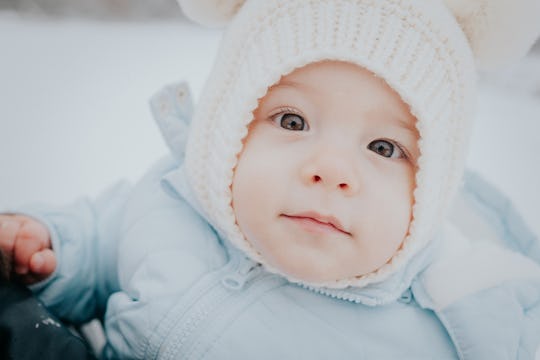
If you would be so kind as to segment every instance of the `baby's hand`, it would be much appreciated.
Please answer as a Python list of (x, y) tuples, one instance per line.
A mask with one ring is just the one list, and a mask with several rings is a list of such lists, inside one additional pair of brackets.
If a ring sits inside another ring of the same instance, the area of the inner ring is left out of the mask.
[(15, 277), (25, 284), (29, 285), (44, 279), (50, 275), (56, 269), (56, 258), (51, 248), (51, 244), (50, 235), (48, 229), (41, 223), (32, 218), (19, 215), (0, 215), (0, 250), (3, 254), (3, 270), (8, 274)]

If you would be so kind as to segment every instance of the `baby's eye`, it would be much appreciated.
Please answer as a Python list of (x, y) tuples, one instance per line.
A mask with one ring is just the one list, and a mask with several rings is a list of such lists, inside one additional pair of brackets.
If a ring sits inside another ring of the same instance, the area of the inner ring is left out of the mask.
[(293, 131), (300, 131), (307, 130), (308, 127), (304, 119), (299, 115), (292, 113), (281, 113), (271, 118), (276, 124), (285, 129)]
[(368, 149), (384, 157), (389, 158), (406, 158), (406, 155), (402, 149), (397, 145), (390, 141), (386, 140), (375, 140), (368, 145)]

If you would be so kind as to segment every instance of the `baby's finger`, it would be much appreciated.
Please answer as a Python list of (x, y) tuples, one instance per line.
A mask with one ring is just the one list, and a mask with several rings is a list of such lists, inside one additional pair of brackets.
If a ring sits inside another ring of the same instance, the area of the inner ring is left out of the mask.
[(33, 254), (49, 247), (50, 241), (48, 232), (45, 226), (38, 222), (33, 220), (30, 220), (23, 222), (16, 237), (14, 248), (14, 261), (15, 265), (14, 269), (16, 273), (21, 275), (27, 273), (30, 259)]
[(36, 220), (29, 218), (25, 218), (21, 223), (21, 227), (17, 236), (19, 238), (33, 238), (39, 241), (43, 249), (44, 248), (50, 248), (50, 237), (49, 232), (46, 226), (42, 223)]
[(13, 251), (13, 248), (15, 243), (16, 235), (19, 229), (19, 223), (15, 221), (8, 216), (0, 216), (0, 248), (4, 253), (6, 257), (10, 258)]
[(56, 258), (54, 252), (50, 249), (46, 249), (35, 253), (31, 256), (29, 264), (30, 271), (35, 274), (35, 275), (39, 280), (43, 279), (47, 277), (55, 271), (56, 265)]

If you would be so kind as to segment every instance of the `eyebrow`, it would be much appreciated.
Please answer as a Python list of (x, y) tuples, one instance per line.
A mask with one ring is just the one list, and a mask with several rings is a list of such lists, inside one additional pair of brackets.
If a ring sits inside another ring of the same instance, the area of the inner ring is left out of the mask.
[(301, 88), (306, 88), (311, 89), (312, 87), (305, 84), (304, 84), (289, 80), (281, 80), (281, 81), (269, 87), (269, 90), (271, 90), (282, 87)]
[(396, 119), (397, 123), (398, 126), (404, 129), (413, 133), (414, 134), (419, 136), (419, 132), (415, 124), (417, 120), (415, 119), (417, 118), (413, 115), (415, 123), (411, 124), (403, 119), (401, 116), (395, 116), (394, 118)]
[(393, 111), (389, 111), (383, 108), (384, 114), (378, 113), (376, 112), (380, 110), (380, 107), (372, 109), (366, 113), (368, 119), (385, 124), (389, 125), (393, 125), (397, 127), (401, 128), (419, 137), (420, 134), (418, 129), (416, 126), (417, 119), (412, 113), (410, 109), (409, 105), (402, 101), (404, 105), (403, 109), (408, 115), (412, 117), (412, 122), (408, 121), (404, 114), (401, 112)]

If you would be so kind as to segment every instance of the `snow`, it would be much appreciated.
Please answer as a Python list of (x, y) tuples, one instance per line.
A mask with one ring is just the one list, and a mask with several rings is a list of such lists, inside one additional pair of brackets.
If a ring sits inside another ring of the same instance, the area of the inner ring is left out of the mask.
[(125, 23), (36, 19), (21, 18), (11, 13), (0, 14), (0, 163), (2, 167), (0, 179), (0, 208), (36, 200), (62, 203), (82, 194), (94, 196), (107, 185), (122, 177), (136, 180), (148, 166), (167, 151), (149, 111), (148, 98), (165, 84), (187, 79), (195, 93), (199, 93), (216, 51), (219, 32), (194, 27), (187, 23)]
[(45, 319), (41, 321), (44, 325), (49, 325), (59, 327), (61, 327), (60, 323), (49, 317), (50, 318)]
[[(102, 22), (90, 20), (49, 20), (41, 18), (23, 17), (15, 13), (0, 12), (0, 171), (0, 208), (9, 208), (28, 202), (41, 201), (62, 204), (84, 194), (93, 197), (117, 179), (126, 178), (134, 181), (157, 159), (168, 152), (147, 107), (149, 97), (163, 85), (187, 79), (196, 95), (200, 92), (218, 46), (220, 31), (204, 29), (180, 20), (170, 20), (159, 22)], [(540, 54), (535, 55), (483, 82), (479, 106), (479, 115), (473, 133), (469, 167), (480, 173), (509, 196), (534, 231), (540, 235), (540, 167), (537, 152), (540, 145)]]

